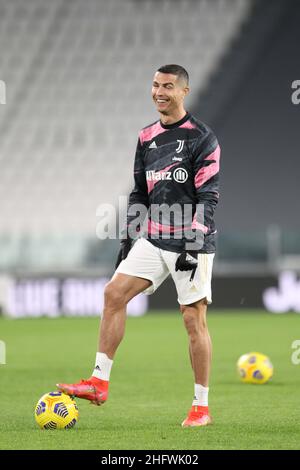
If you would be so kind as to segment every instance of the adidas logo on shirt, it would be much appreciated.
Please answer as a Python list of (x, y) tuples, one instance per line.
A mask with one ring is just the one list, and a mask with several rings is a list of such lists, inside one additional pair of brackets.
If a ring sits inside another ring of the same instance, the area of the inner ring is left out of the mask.
[(149, 148), (152, 149), (156, 149), (157, 147), (156, 143), (155, 142), (154, 140), (150, 145)]

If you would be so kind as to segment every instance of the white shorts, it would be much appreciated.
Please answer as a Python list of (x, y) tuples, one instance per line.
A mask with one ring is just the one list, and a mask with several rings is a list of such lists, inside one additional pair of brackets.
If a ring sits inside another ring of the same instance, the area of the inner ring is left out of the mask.
[(175, 271), (175, 265), (179, 254), (157, 248), (150, 242), (143, 238), (139, 238), (130, 251), (126, 259), (121, 262), (116, 271), (116, 272), (130, 275), (150, 280), (153, 284), (142, 293), (149, 295), (153, 294), (170, 273), (175, 284), (180, 305), (188, 305), (204, 298), (206, 298), (208, 304), (212, 303), (211, 283), (214, 254), (198, 254), (198, 264), (193, 281), (190, 281), (191, 271)]

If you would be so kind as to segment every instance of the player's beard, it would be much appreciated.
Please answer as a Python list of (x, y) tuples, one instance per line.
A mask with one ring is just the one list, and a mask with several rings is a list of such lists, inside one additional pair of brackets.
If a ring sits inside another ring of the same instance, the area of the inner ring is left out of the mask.
[(162, 115), (167, 116), (171, 115), (172, 111), (172, 104), (170, 100), (168, 102), (167, 100), (167, 104), (166, 108), (162, 107), (164, 108), (160, 109), (160, 103), (158, 103), (156, 98), (153, 98), (153, 99), (157, 112), (161, 114)]
[(165, 116), (170, 116), (172, 113), (172, 105), (171, 107), (170, 102), (168, 102), (168, 105), (166, 109), (164, 109), (160, 110), (157, 106), (157, 111), (161, 114)]

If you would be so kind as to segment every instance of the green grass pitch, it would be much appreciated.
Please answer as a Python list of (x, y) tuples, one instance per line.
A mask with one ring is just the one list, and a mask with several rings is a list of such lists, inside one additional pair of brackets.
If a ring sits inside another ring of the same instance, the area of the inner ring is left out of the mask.
[[(54, 390), (57, 381), (75, 381), (89, 376), (93, 367), (98, 333), (98, 318), (73, 318), (14, 320), (0, 319), (0, 339), (7, 344), (7, 365), (0, 365), (0, 449), (152, 449), (185, 450), (218, 449), (300, 449), (300, 412), (299, 401), (300, 379), (300, 365), (293, 365), (291, 361), (293, 340), (300, 339), (299, 314), (273, 315), (262, 312), (217, 312), (210, 310), (209, 315), (209, 326), (213, 342), (213, 364), (210, 388), (210, 407), (214, 422), (213, 427), (182, 429), (180, 425), (190, 407), (193, 394), (193, 378), (188, 358), (187, 339), (180, 313), (171, 314), (164, 312), (128, 319), (125, 338), (117, 353), (111, 376), (110, 397), (103, 407), (95, 407), (83, 400), (76, 400), (79, 407), (79, 420), (75, 428), (67, 431), (41, 431), (35, 424), (33, 412), (36, 402), (44, 393)], [(271, 382), (265, 385), (246, 385), (239, 382), (236, 371), (236, 362), (239, 356), (252, 350), (268, 354), (275, 365), (275, 373)]]

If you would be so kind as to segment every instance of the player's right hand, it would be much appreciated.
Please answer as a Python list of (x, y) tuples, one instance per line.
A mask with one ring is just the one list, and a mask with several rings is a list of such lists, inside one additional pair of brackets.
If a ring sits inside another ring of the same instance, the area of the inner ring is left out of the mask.
[(177, 259), (175, 267), (175, 271), (187, 271), (196, 269), (198, 264), (198, 255), (196, 251), (195, 252), (183, 251)]
[(130, 239), (126, 239), (121, 241), (121, 246), (120, 250), (118, 254), (118, 257), (116, 262), (115, 269), (117, 269), (117, 268), (121, 262), (123, 260), (126, 258), (132, 246), (132, 240)]
[(196, 251), (183, 251), (177, 259), (175, 267), (175, 271), (192, 271), (190, 278), (191, 282), (194, 278), (195, 274), (198, 264), (198, 255)]

